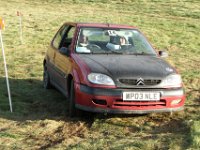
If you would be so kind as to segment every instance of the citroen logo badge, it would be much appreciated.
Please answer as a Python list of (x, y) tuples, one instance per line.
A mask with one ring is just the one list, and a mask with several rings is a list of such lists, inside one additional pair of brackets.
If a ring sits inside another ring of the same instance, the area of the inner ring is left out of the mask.
[(144, 85), (144, 79), (140, 78), (138, 78), (136, 82), (136, 85)]

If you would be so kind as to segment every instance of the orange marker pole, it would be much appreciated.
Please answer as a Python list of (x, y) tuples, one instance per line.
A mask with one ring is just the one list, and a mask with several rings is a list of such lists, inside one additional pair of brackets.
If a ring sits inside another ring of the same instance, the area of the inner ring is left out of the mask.
[(19, 28), (20, 38), (21, 43), (22, 45), (23, 41), (22, 35), (23, 37), (22, 30), (22, 14), (18, 11), (17, 10), (17, 15), (19, 18)]
[(1, 17), (0, 20), (0, 39), (2, 50), (3, 57), (4, 63), (5, 74), (7, 87), (8, 95), (9, 99), (10, 111), (13, 112), (12, 106), (12, 102), (10, 89), (8, 75), (7, 67), (5, 55), (3, 43), (2, 32), (3, 28), (4, 30), (5, 24), (4, 26), (4, 21)]

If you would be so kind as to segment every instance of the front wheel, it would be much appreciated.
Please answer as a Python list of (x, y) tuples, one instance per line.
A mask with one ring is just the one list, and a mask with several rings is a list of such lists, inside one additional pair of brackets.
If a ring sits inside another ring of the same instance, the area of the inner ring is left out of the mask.
[(70, 89), (69, 102), (69, 115), (70, 117), (74, 117), (77, 116), (78, 112), (78, 111), (75, 106), (75, 92), (74, 85), (74, 81), (72, 80), (70, 85)]

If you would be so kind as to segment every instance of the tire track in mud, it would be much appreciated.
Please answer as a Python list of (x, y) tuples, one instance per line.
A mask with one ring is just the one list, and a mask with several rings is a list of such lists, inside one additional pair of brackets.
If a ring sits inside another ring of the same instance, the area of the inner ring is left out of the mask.
[(26, 139), (23, 139), (23, 143), (28, 146), (28, 145), (34, 149), (45, 149), (59, 146), (63, 145), (67, 146), (71, 144), (74, 144), (78, 142), (87, 137), (91, 126), (92, 126), (93, 122), (93, 118), (77, 118), (73, 120), (66, 118), (66, 120), (62, 120), (58, 121), (54, 120), (50, 120), (46, 119), (46, 120), (33, 121), (29, 121), (28, 125), (27, 126), (27, 134)]

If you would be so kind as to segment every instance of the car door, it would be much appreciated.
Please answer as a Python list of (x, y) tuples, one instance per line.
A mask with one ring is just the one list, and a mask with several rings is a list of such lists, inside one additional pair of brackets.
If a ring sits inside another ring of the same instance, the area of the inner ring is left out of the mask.
[(56, 34), (53, 39), (51, 43), (50, 49), (48, 50), (49, 62), (49, 68), (48, 68), (51, 80), (51, 81), (55, 86), (59, 88), (58, 70), (56, 67), (55, 63), (55, 59), (56, 55), (59, 50), (59, 49), (62, 39), (66, 32), (68, 28), (67, 26), (63, 25)]
[[(62, 93), (67, 96), (68, 95), (67, 90), (67, 77), (70, 72), (72, 67), (70, 59), (70, 57), (65, 54), (62, 53), (61, 54), (59, 50), (57, 52), (56, 50), (55, 61), (55, 66), (57, 70), (57, 82)], [(69, 25), (68, 27), (67, 25), (67, 29), (63, 37), (62, 38), (61, 42), (59, 46), (59, 49), (63, 47), (70, 49), (70, 47), (75, 30), (75, 27)]]

